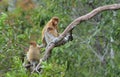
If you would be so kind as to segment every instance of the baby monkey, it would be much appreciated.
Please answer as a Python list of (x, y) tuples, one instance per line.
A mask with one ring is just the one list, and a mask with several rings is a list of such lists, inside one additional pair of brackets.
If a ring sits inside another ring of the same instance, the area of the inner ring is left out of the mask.
[(38, 63), (39, 63), (40, 55), (40, 47), (35, 43), (37, 42), (33, 41), (31, 43), (30, 41), (30, 46), (28, 51), (27, 54), (27, 61), (33, 66), (33, 70)]

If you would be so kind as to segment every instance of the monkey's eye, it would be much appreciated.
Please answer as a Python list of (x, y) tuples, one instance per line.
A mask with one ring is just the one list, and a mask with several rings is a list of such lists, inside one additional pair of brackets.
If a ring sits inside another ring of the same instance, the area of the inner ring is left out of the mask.
[(53, 26), (55, 26), (59, 23), (56, 21), (55, 21), (53, 22)]

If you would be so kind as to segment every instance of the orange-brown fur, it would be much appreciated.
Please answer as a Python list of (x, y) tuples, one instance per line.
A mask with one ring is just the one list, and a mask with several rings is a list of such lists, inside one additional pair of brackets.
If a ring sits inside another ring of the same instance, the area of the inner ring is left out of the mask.
[(40, 56), (40, 47), (37, 46), (36, 42), (32, 41), (34, 42), (30, 42), (29, 52), (28, 50), (27, 55), (27, 59), (30, 63), (35, 62), (39, 62)]
[[(46, 47), (47, 43), (45, 39), (45, 33), (48, 32), (49, 34), (50, 36), (50, 34), (55, 37), (58, 37), (59, 36), (58, 29), (58, 24), (59, 20), (58, 17), (51, 17), (53, 18), (49, 21), (48, 22), (45, 26), (42, 31), (42, 42)], [(49, 42), (52, 41), (51, 39)], [(49, 39), (48, 37), (47, 39)]]

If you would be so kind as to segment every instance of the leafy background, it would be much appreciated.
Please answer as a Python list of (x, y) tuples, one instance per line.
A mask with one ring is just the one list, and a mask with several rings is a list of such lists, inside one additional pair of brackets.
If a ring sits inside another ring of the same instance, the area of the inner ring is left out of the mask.
[[(102, 12), (97, 15), (91, 19), (80, 24), (73, 30), (73, 34), (74, 40), (62, 46), (54, 48), (52, 52), (52, 55), (47, 62), (43, 62), (43, 66), (42, 66), (44, 70), (41, 74), (31, 74), (25, 70), (25, 69), (22, 65), (22, 61), (29, 46), (29, 42), (33, 40), (37, 41), (38, 44), (41, 44), (41, 31), (45, 24), (49, 21), (51, 17), (56, 16), (58, 16), (60, 20), (59, 27), (59, 32), (61, 33), (66, 27), (68, 25), (76, 18), (86, 14), (96, 8), (100, 6), (117, 3), (120, 3), (120, 1), (118, 0), (0, 0), (0, 77), (18, 77), (16, 76), (23, 77), (119, 77), (120, 75), (120, 28), (119, 23), (120, 25), (120, 10), (111, 10)], [(42, 57), (44, 53), (44, 49), (42, 49), (41, 56)]]

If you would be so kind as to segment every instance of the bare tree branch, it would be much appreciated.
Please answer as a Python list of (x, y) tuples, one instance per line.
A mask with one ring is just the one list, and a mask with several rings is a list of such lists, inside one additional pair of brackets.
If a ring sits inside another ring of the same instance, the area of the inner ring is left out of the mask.
[[(89, 13), (80, 17), (76, 19), (71, 23), (69, 24), (62, 34), (58, 37), (59, 39), (60, 40), (64, 38), (68, 32), (78, 24), (82, 22), (83, 21), (87, 20), (91, 18), (97, 14), (103, 11), (107, 10), (111, 10), (120, 9), (120, 4), (111, 4), (113, 5), (108, 5), (99, 7), (95, 9)], [(56, 44), (52, 43), (51, 44), (48, 48), (48, 50), (47, 48), (45, 52), (49, 52), (55, 45)], [(48, 54), (45, 54), (43, 58), (43, 60), (44, 60), (48, 59), (44, 57)], [(58, 42), (59, 42), (59, 41), (58, 40)]]
[[(59, 34), (61, 35), (57, 38), (60, 39), (56, 41), (58, 42), (51, 42), (51, 44), (46, 48), (45, 53), (42, 59), (40, 60), (43, 61), (44, 61), (48, 59), (52, 50), (56, 45), (57, 44), (60, 42), (61, 42), (62, 38), (63, 40), (64, 38), (67, 34), (68, 33), (72, 30), (75, 26), (83, 21), (87, 20), (91, 18), (101, 12), (107, 10), (113, 10), (120, 9), (120, 4), (110, 4), (112, 5), (107, 5), (99, 7), (95, 9), (89, 13), (80, 17), (79, 17), (69, 24), (62, 34)], [(40, 67), (41, 63), (41, 61), (38, 65), (36, 69), (38, 68), (39, 65)]]

